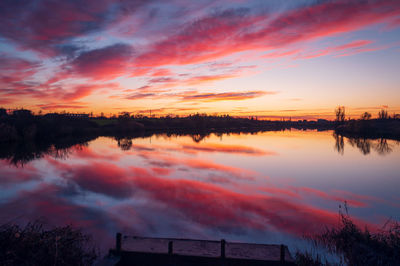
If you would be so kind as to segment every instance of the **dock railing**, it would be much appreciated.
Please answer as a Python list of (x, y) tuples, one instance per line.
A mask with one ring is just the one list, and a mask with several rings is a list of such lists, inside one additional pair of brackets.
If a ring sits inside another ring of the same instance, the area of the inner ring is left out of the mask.
[[(218, 259), (224, 261), (246, 261), (273, 262), (274, 265), (293, 265), (293, 259), (286, 245), (263, 244), (259, 244), (232, 242), (228, 242), (223, 239), (219, 241), (211, 240), (180, 239), (178, 238), (156, 238), (133, 236), (124, 236), (120, 233), (117, 233), (114, 254), (125, 254), (130, 253), (130, 256), (148, 254), (154, 254), (151, 256), (163, 256), (167, 255), (171, 256), (180, 257), (202, 258), (212, 260)], [(271, 265), (273, 264), (262, 264), (265, 265)]]

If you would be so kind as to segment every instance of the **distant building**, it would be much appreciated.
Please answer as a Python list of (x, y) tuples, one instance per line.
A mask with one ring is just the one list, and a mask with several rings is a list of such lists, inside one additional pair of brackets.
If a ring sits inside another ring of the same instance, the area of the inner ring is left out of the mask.
[(44, 116), (47, 117), (53, 118), (56, 117), (63, 117), (80, 118), (89, 118), (89, 114), (81, 113), (82, 114), (76, 113), (78, 114), (72, 113), (48, 113)]
[(80, 118), (89, 118), (89, 114), (81, 113), (75, 113), (77, 114), (72, 113), (68, 113), (65, 115), (69, 117)]

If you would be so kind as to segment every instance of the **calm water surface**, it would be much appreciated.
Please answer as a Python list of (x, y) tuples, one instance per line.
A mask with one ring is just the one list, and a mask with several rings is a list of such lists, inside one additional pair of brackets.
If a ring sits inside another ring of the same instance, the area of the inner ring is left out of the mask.
[(217, 239), (263, 243), (287, 243), (293, 250), (302, 246), (301, 236), (318, 231), (325, 226), (337, 225), (339, 205), (346, 201), (351, 215), (360, 223), (374, 227), (382, 225), (388, 218), (400, 221), (400, 146), (396, 141), (335, 139), (331, 131), (321, 132), (286, 131), (252, 134), (211, 135), (202, 139), (198, 136), (182, 136), (178, 137), (156, 136), (117, 141), (111, 138), (99, 138), (85, 145), (77, 145), (66, 151), (44, 156), (17, 167), (8, 160), (0, 160), (0, 222), (14, 221), (22, 223), (40, 218), (52, 225), (63, 225), (71, 223), (92, 234), (103, 249), (113, 246), (115, 232), (142, 236)]

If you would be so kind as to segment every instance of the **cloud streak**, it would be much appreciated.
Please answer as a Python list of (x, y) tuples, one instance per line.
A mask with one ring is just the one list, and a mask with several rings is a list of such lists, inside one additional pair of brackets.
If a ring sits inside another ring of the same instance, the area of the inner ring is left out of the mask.
[(187, 94), (182, 96), (182, 99), (186, 101), (188, 100), (201, 101), (209, 102), (222, 101), (238, 101), (260, 97), (266, 95), (273, 95), (277, 93), (277, 92), (255, 91), (250, 91), (246, 92), (235, 92), (213, 93), (207, 93), (191, 94)]

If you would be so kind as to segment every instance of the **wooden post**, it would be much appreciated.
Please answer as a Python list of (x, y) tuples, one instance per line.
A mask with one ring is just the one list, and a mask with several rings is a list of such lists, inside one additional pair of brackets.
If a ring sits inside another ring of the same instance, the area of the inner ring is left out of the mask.
[(221, 241), (221, 258), (225, 258), (225, 248), (226, 242), (223, 238)]
[(168, 244), (168, 254), (171, 255), (173, 254), (173, 241), (169, 241)]
[(286, 249), (285, 245), (280, 245), (280, 262), (283, 263), (285, 262), (285, 247)]
[(116, 236), (116, 251), (119, 252), (121, 251), (121, 241), (122, 235), (121, 233), (117, 233)]

